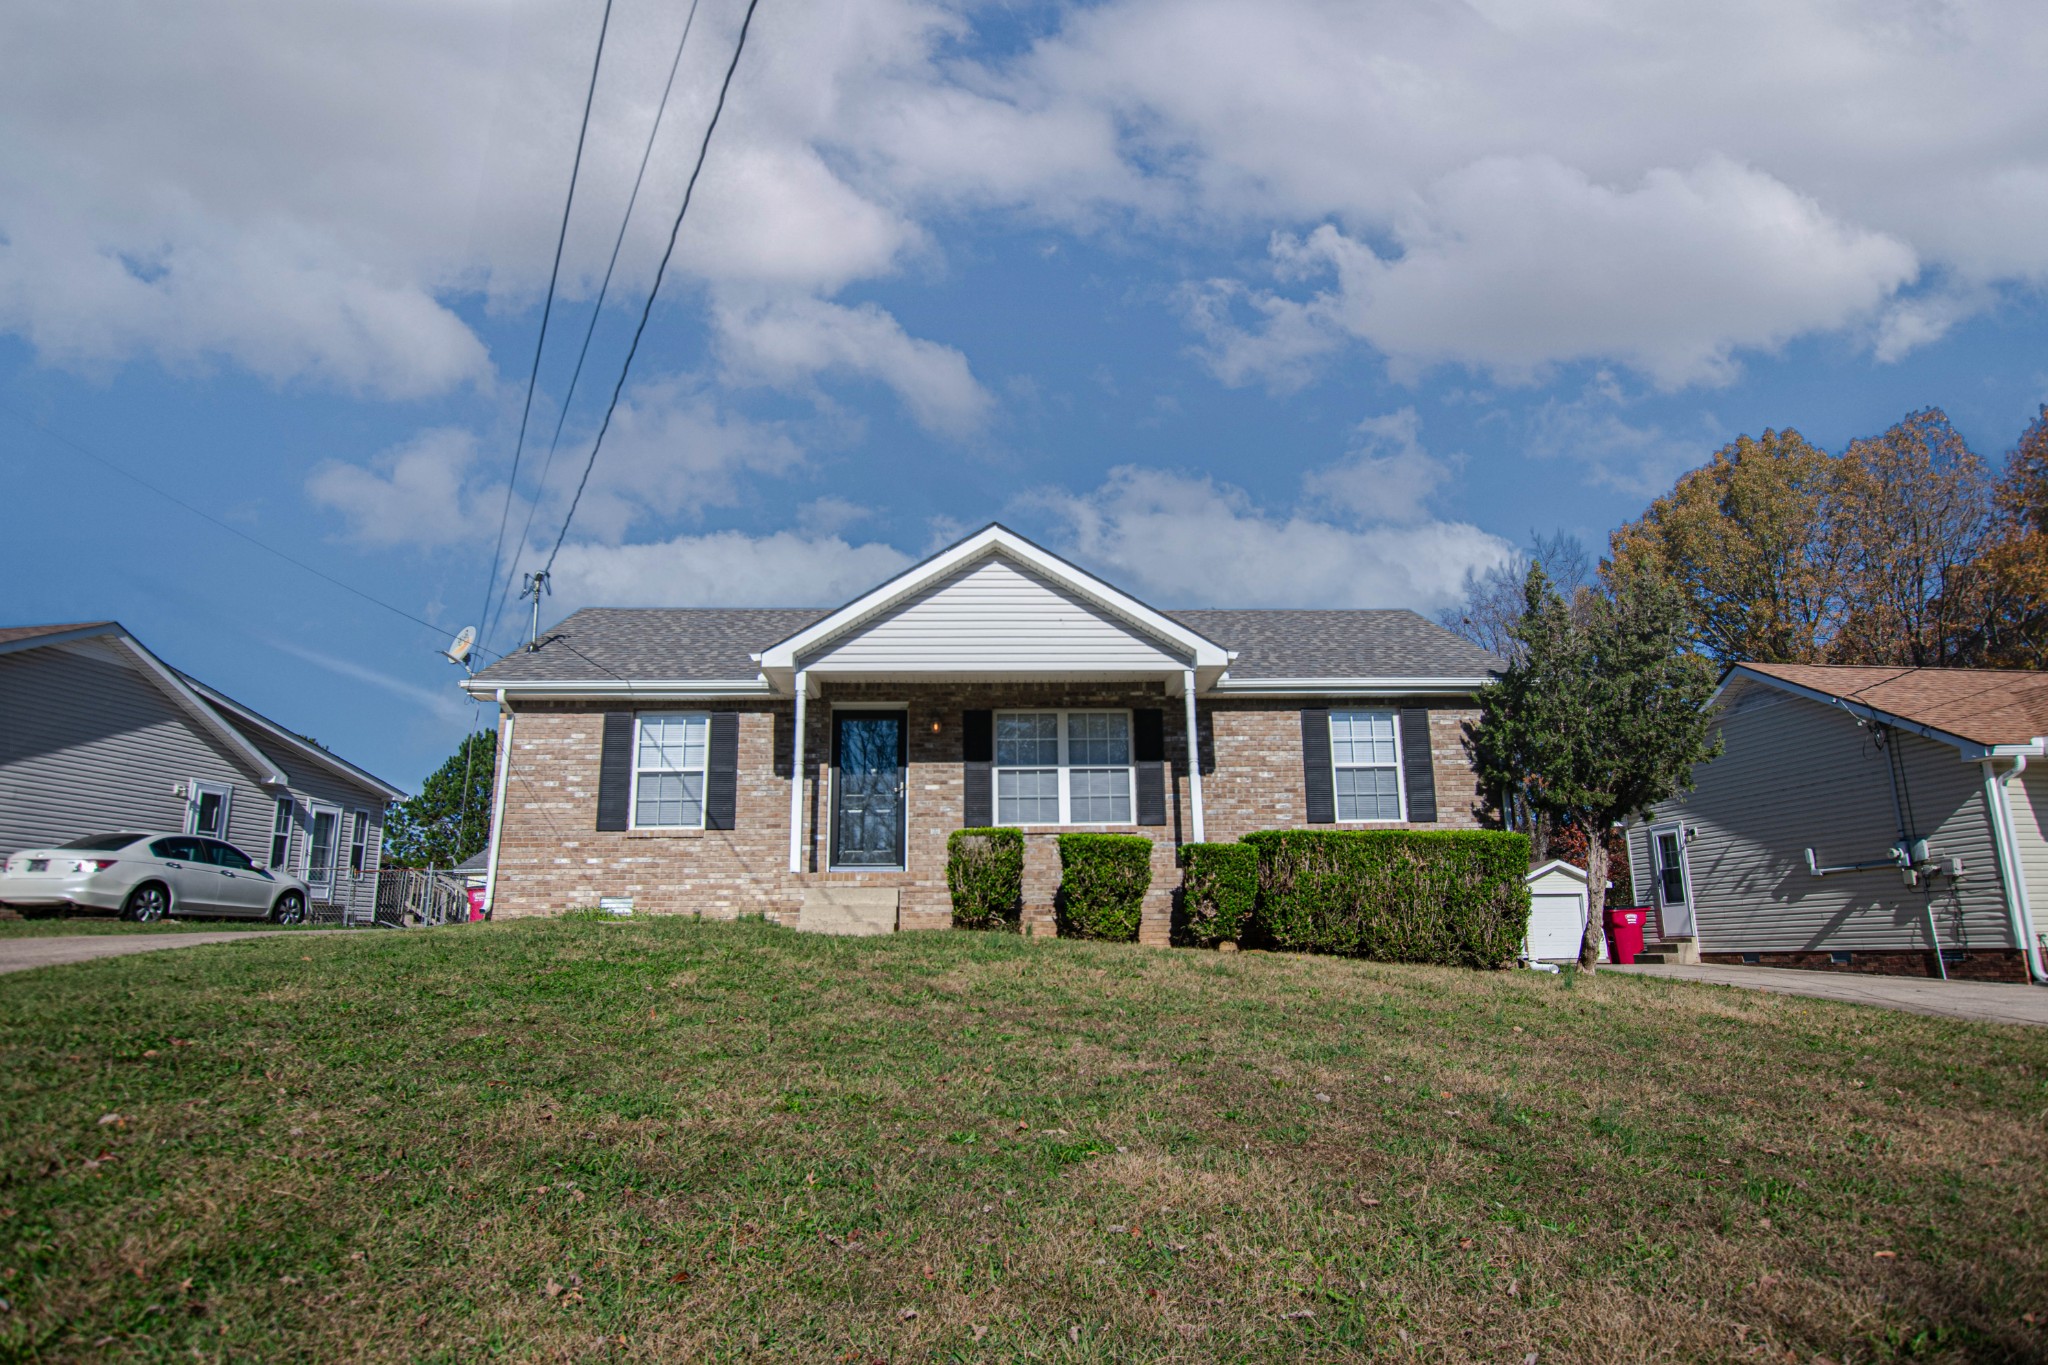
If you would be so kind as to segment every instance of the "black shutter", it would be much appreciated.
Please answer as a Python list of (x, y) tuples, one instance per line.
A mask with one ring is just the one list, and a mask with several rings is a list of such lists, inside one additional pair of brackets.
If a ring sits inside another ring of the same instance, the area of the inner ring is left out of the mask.
[(1305, 789), (1305, 819), (1312, 824), (1334, 823), (1336, 817), (1330, 743), (1329, 713), (1326, 708), (1305, 708), (1300, 711)]
[(986, 828), (994, 823), (994, 807), (992, 783), (993, 739), (993, 712), (988, 710), (969, 710), (962, 713), (963, 755), (963, 825), (967, 828)]
[(1412, 823), (1435, 823), (1438, 817), (1433, 775), (1433, 764), (1428, 710), (1424, 708), (1403, 708), (1399, 715), (1403, 776), (1406, 800), (1406, 819)]
[(626, 712), (604, 713), (595, 829), (602, 831), (624, 831), (630, 827), (631, 790), (634, 736), (634, 715)]
[(738, 713), (718, 710), (709, 715), (708, 764), (706, 783), (706, 828), (717, 830), (735, 829), (738, 752)]
[(1156, 708), (1142, 708), (1133, 711), (1133, 755), (1136, 766), (1136, 824), (1143, 826), (1161, 826), (1167, 824), (1163, 727), (1163, 712)]

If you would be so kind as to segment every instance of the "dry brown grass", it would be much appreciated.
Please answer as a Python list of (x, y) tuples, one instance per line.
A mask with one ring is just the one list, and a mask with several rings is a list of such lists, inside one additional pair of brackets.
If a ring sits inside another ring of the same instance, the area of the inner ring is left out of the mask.
[(752, 924), (532, 924), (201, 949), (24, 974), (0, 983), (0, 1357), (32, 1359), (139, 1358), (1030, 1360), (1418, 1359), (1504, 1361), (2042, 1359), (2048, 1288), (2040, 1231), (2048, 1038), (2036, 1033), (1638, 978), (1552, 978), (940, 934), (829, 942)]

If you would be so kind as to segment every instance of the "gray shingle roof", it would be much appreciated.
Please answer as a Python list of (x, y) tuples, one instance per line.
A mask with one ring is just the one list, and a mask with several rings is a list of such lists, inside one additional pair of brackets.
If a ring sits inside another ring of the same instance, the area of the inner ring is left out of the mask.
[(1502, 661), (1465, 639), (1407, 609), (1343, 609), (1321, 610), (1253, 609), (1249, 610), (1176, 610), (1163, 613), (1239, 655), (1229, 667), (1231, 678), (1432, 677), (1478, 676), (1502, 666)]
[[(759, 671), (751, 657), (830, 613), (824, 608), (641, 609), (590, 608), (576, 612), (542, 637), (548, 642), (535, 654), (519, 650), (477, 673), (480, 681), (561, 680), (751, 680)], [(1191, 610), (1164, 613), (1240, 656), (1230, 667), (1233, 678), (1470, 677), (1500, 667), (1500, 660), (1452, 633), (1407, 610)]]

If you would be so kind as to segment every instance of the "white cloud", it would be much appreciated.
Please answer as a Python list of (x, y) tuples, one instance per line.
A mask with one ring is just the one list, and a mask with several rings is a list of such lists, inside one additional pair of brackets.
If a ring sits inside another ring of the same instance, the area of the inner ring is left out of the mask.
[(1717, 156), (1688, 173), (1654, 168), (1631, 188), (1607, 187), (1548, 157), (1483, 160), (1443, 178), (1393, 228), (1399, 251), (1388, 255), (1328, 224), (1301, 238), (1276, 238), (1272, 255), (1286, 273), (1332, 272), (1336, 286), (1299, 303), (1269, 294), (1256, 301), (1270, 321), (1257, 336), (1225, 334), (1211, 365), (1227, 380), (1273, 371), (1283, 380), (1297, 376), (1316, 333), (1364, 339), (1408, 372), (1450, 361), (1484, 366), (1508, 381), (1528, 380), (1558, 361), (1614, 358), (1670, 387), (1730, 380), (1736, 348), (1770, 348), (1805, 332), (1834, 330), (1869, 315), (1918, 272), (1913, 250), (1891, 237), (1845, 226), (1774, 178)]
[(1357, 443), (1350, 454), (1332, 466), (1310, 472), (1303, 480), (1307, 498), (1360, 522), (1415, 522), (1427, 517), (1427, 501), (1451, 475), (1450, 465), (1427, 452), (1419, 438), (1420, 418), (1411, 406), (1360, 422), (1355, 429)]
[(837, 535), (784, 530), (756, 536), (734, 531), (680, 536), (653, 543), (607, 546), (573, 542), (564, 547), (557, 566), (558, 596), (570, 605), (671, 606), (830, 606), (849, 600), (909, 565), (910, 557), (880, 542), (852, 543)]
[[(475, 479), (478, 450), (474, 434), (457, 428), (435, 428), (376, 456), (365, 466), (329, 460), (316, 468), (308, 478), (307, 490), (316, 503), (342, 514), (353, 537), (370, 545), (411, 545), (426, 549), (468, 544), (492, 533), (502, 512), (503, 483), (488, 487)], [(515, 504), (514, 517), (523, 518), (523, 502)]]
[(1244, 491), (1207, 478), (1126, 466), (1111, 470), (1104, 484), (1087, 494), (1045, 493), (1032, 500), (1063, 527), (1053, 545), (1148, 600), (1173, 605), (1263, 607), (1440, 607), (1459, 600), (1465, 572), (1501, 562), (1511, 550), (1507, 543), (1468, 524), (1432, 521), (1401, 525), (1354, 526), (1319, 518), (1309, 509), (1277, 512), (1259, 507)]
[(1693, 433), (1670, 434), (1661, 425), (1632, 422), (1624, 415), (1630, 398), (1615, 374), (1602, 371), (1575, 396), (1548, 399), (1530, 413), (1524, 447), (1535, 459), (1568, 460), (1581, 466), (1591, 480), (1646, 499), (1668, 489), (1679, 474), (1702, 463), (1708, 454), (1728, 438), (1711, 416), (1703, 412)]
[(725, 371), (730, 381), (801, 384), (814, 375), (837, 372), (873, 379), (892, 389), (917, 423), (936, 433), (956, 437), (971, 435), (984, 422), (993, 404), (992, 397), (973, 376), (965, 356), (958, 350), (908, 336), (894, 318), (870, 303), (853, 309), (818, 299), (782, 297), (751, 306), (721, 304), (716, 314)]

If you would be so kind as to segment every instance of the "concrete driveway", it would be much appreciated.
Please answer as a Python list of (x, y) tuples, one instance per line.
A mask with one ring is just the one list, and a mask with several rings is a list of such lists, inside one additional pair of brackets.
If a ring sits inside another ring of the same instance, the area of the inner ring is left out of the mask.
[(1740, 966), (1604, 965), (1599, 970), (1676, 979), (1871, 1005), (1891, 1009), (1984, 1022), (2048, 1026), (2048, 987), (1972, 982), (1945, 982), (1932, 979)]
[(251, 931), (109, 934), (0, 939), (0, 974), (29, 970), (36, 968), (169, 949), (220, 943), (264, 941), (283, 936), (299, 937), (351, 932), (343, 929)]

